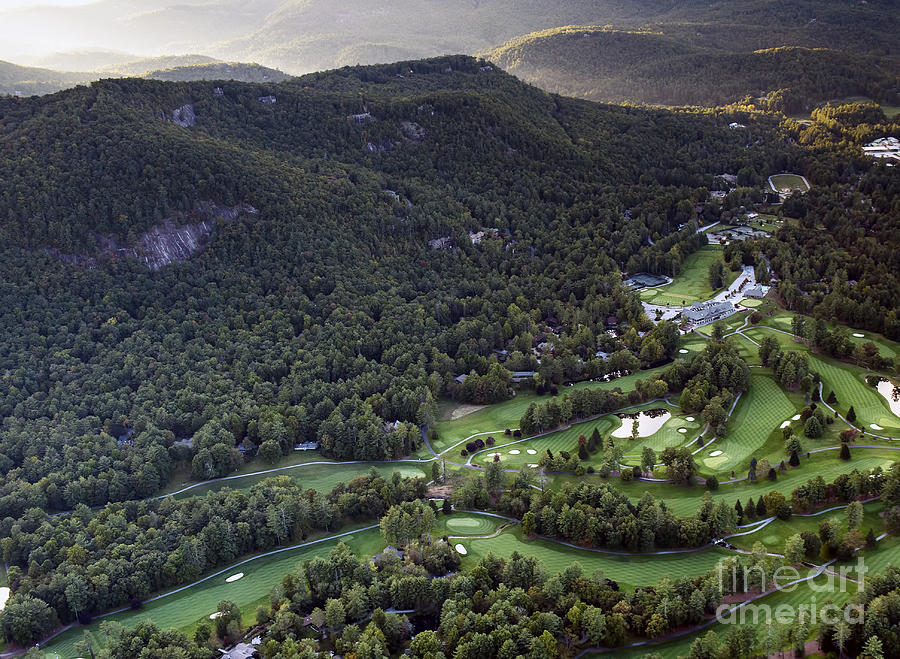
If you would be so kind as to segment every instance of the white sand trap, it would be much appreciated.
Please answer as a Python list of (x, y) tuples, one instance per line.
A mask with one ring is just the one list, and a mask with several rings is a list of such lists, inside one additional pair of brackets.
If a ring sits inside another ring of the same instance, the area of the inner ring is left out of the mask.
[[(880, 394), (885, 398), (892, 413), (896, 416), (900, 417), (900, 397), (895, 398), (894, 396), (895, 384), (886, 378), (882, 378), (879, 382), (876, 388), (879, 394)], [(871, 427), (876, 427), (875, 424), (871, 424)]]
[[(638, 424), (637, 437), (647, 437), (657, 432), (671, 416), (670, 412), (666, 411), (655, 416), (650, 416), (644, 412), (640, 412), (637, 419)], [(612, 437), (621, 438), (631, 437), (633, 424), (634, 419), (623, 418), (621, 426), (611, 433)]]
[(516, 449), (512, 449), (514, 450), (510, 450), (509, 453), (511, 455), (518, 455), (520, 454), (520, 450)]
[(231, 583), (236, 581), (240, 579), (244, 576), (244, 573), (240, 572), (230, 576), (226, 579), (226, 583)]
[(780, 426), (781, 429), (788, 427), (791, 423), (790, 419), (786, 421), (784, 421)]
[(537, 453), (537, 451), (533, 449), (527, 449), (526, 452), (530, 455), (536, 455)]
[(0, 587), (0, 610), (3, 610), (11, 592), (9, 587)]
[(856, 338), (864, 338), (865, 335), (862, 333), (853, 333), (852, 336)]
[(467, 551), (465, 547), (461, 544), (459, 543), (455, 545), (455, 549), (459, 554), (464, 556), (467, 555)]
[(691, 422), (695, 421), (695, 417), (691, 416), (687, 416), (686, 418), (685, 416), (686, 421)]
[(685, 354), (689, 353), (689, 350), (681, 348), (678, 353)]
[(688, 429), (686, 428), (679, 428), (678, 431), (680, 433), (687, 433), (688, 431)]
[(215, 619), (221, 617), (223, 614), (223, 612), (216, 612), (214, 613), (209, 615), (209, 619)]
[(790, 419), (794, 421), (801, 419), (801, 415), (800, 414), (796, 414)]
[(719, 450), (715, 450), (710, 453), (710, 457), (716, 457), (720, 455), (722, 455), (723, 451)]
[(874, 424), (870, 424), (869, 428), (876, 430), (883, 430), (885, 429), (881, 426), (873, 423)]
[(539, 466), (538, 464), (530, 463), (529, 462), (528, 467), (532, 468), (536, 468)]

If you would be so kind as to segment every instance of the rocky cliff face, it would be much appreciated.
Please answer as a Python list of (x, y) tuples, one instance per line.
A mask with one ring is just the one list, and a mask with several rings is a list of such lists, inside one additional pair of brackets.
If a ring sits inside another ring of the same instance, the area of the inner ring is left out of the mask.
[(167, 219), (138, 236), (133, 246), (129, 246), (110, 236), (97, 236), (102, 255), (97, 257), (85, 255), (63, 253), (57, 250), (49, 249), (45, 251), (56, 256), (66, 263), (94, 268), (103, 261), (112, 258), (131, 258), (139, 260), (152, 270), (157, 270), (170, 264), (187, 260), (204, 249), (209, 243), (218, 220), (232, 222), (242, 214), (255, 215), (259, 212), (247, 203), (232, 207), (224, 206), (209, 202), (197, 202), (190, 216), (203, 219), (199, 222), (183, 223), (188, 214), (180, 214)]

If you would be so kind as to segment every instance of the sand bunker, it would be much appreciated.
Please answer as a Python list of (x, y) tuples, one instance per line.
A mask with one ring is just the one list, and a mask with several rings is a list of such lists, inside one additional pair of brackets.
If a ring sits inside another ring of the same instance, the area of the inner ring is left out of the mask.
[(800, 414), (796, 414), (790, 419), (794, 421), (801, 419), (801, 415)]
[(719, 450), (715, 450), (710, 453), (710, 457), (716, 457), (722, 455), (723, 451)]
[[(886, 378), (882, 378), (879, 382), (876, 388), (879, 394), (883, 396), (887, 402), (890, 409), (893, 414), (900, 417), (900, 396), (895, 397), (895, 384)], [(871, 424), (871, 427), (876, 427), (875, 424)]]
[(502, 455), (498, 452), (494, 452), (496, 453), (487, 454), (489, 455), (485, 456), (484, 460), (489, 461), (493, 461), (495, 457), (495, 455), (498, 459)]
[(509, 453), (511, 455), (518, 455), (520, 454), (520, 450), (516, 449), (512, 449), (514, 450), (510, 450)]
[(467, 551), (465, 547), (461, 544), (459, 543), (455, 545), (455, 549), (459, 554), (464, 556), (467, 555)]
[(530, 455), (536, 455), (537, 453), (537, 451), (533, 449), (527, 449), (526, 452)]
[(786, 421), (784, 421), (780, 426), (781, 429), (788, 427), (791, 423), (790, 419)]
[(858, 338), (864, 338), (865, 335), (862, 333), (853, 333), (852, 336)]
[(678, 353), (685, 354), (689, 353), (689, 350), (681, 348)]
[(209, 619), (213, 620), (222, 616), (224, 612), (216, 612), (214, 613), (209, 615)]
[(0, 610), (3, 610), (11, 592), (9, 587), (0, 587)]
[(680, 433), (687, 433), (688, 431), (688, 429), (686, 428), (679, 428), (678, 431)]
[[(637, 437), (646, 437), (651, 435), (658, 431), (671, 416), (671, 412), (665, 411), (651, 416), (644, 412), (640, 412), (637, 417), (638, 424)], [(633, 419), (626, 417), (622, 419), (622, 425), (610, 434), (617, 438), (624, 438), (631, 437), (632, 433)]]
[(695, 417), (691, 416), (687, 416), (686, 418), (685, 416), (686, 421), (691, 422), (695, 421)]
[(244, 573), (240, 572), (230, 576), (226, 579), (226, 583), (231, 583), (236, 581), (240, 579), (244, 576)]
[(873, 423), (874, 424), (870, 424), (869, 428), (876, 430), (883, 430), (885, 429), (881, 426)]

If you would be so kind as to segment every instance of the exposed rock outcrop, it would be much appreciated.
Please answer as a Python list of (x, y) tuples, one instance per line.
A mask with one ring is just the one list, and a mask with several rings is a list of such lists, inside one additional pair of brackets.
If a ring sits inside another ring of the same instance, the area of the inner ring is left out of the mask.
[(172, 111), (172, 121), (178, 125), (185, 128), (194, 126), (196, 122), (196, 117), (193, 104), (188, 103)]
[[(255, 215), (259, 212), (248, 204), (239, 204), (233, 207), (224, 206), (209, 202), (198, 202), (190, 213), (181, 213), (169, 218), (138, 235), (133, 246), (129, 246), (110, 236), (96, 236), (101, 256), (94, 256), (64, 253), (54, 249), (43, 250), (69, 264), (95, 268), (104, 260), (119, 258), (131, 258), (139, 260), (152, 270), (156, 270), (172, 263), (184, 261), (202, 251), (209, 243), (218, 220), (232, 222), (242, 214)], [(201, 220), (184, 223), (190, 219)]]

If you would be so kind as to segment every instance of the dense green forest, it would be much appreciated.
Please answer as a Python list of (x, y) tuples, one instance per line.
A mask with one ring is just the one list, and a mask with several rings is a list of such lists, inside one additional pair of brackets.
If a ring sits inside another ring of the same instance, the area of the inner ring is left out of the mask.
[[(685, 255), (697, 247), (693, 230), (671, 233), (696, 215), (691, 199), (721, 171), (765, 172), (792, 157), (776, 140), (777, 123), (760, 115), (752, 121), (771, 139), (748, 148), (744, 137), (727, 128), (731, 114), (617, 108), (550, 96), (465, 57), (382, 67), (351, 69), (270, 86), (227, 84), (221, 97), (207, 84), (169, 84), (136, 80), (106, 81), (45, 98), (2, 100), (3, 170), (12, 173), (0, 197), (4, 251), (3, 427), (0, 436), (3, 514), (19, 515), (32, 506), (64, 509), (150, 495), (167, 480), (169, 465), (192, 459), (197, 478), (226, 474), (268, 441), (286, 455), (296, 442), (320, 440), (335, 457), (389, 458), (416, 450), (415, 432), (385, 438), (384, 422), (424, 423), (434, 418), (434, 400), (455, 391), (454, 373), (487, 373), (498, 348), (528, 351), (549, 318), (564, 329), (551, 379), (586, 377), (596, 349), (642, 351), (606, 335), (608, 317), (643, 328), (647, 322), (636, 297), (625, 291), (618, 271), (637, 251), (666, 249), (670, 265), (682, 258), (664, 238), (673, 234)], [(178, 211), (190, 212), (198, 200), (251, 204), (259, 212), (217, 223), (207, 249), (193, 259), (151, 272), (135, 261), (102, 251), (109, 236), (126, 242)], [(159, 117), (189, 101), (198, 121), (187, 129)], [(100, 267), (66, 265), (46, 248), (100, 258)], [(499, 235), (475, 246), (466, 233), (482, 226), (496, 227)], [(432, 249), (427, 241), (448, 235), (451, 249)], [(658, 346), (642, 356), (646, 364), (665, 357)], [(607, 373), (608, 365), (597, 359), (590, 377)], [(272, 106), (257, 99), (269, 92), (278, 98)], [(343, 435), (351, 424), (364, 442)], [(369, 111), (362, 125), (347, 117)], [(192, 448), (174, 442), (194, 436)]]
[(791, 114), (807, 110), (828, 99), (857, 95), (866, 96), (891, 105), (896, 105), (900, 72), (895, 59), (855, 54), (828, 48), (782, 47), (746, 51), (726, 50), (685, 41), (684, 35), (655, 31), (628, 31), (588, 26), (569, 26), (526, 35), (482, 54), (509, 72), (548, 91), (599, 101), (679, 105), (723, 106), (746, 97), (764, 97), (758, 104), (767, 108)]
[[(731, 217), (758, 198), (769, 174), (795, 170), (813, 179), (812, 191), (789, 197), (778, 212), (785, 221), (771, 237), (723, 249), (726, 261), (773, 271), (785, 303), (818, 318), (807, 325), (811, 344), (842, 358), (850, 345), (823, 327), (832, 317), (897, 338), (897, 172), (861, 156), (859, 144), (897, 130), (874, 105), (826, 106), (803, 125), (740, 103), (715, 110), (620, 107), (550, 95), (474, 58), (458, 56), (318, 73), (278, 83), (106, 80), (45, 97), (0, 99), (0, 241), (0, 476), (0, 541), (14, 594), (2, 618), (7, 638), (32, 641), (59, 623), (141, 599), (243, 556), (356, 521), (403, 520), (425, 495), (423, 481), (368, 475), (328, 493), (303, 490), (292, 481), (268, 481), (244, 493), (223, 490), (204, 499), (149, 500), (180, 474), (198, 481), (229, 475), (249, 461), (278, 463), (303, 442), (315, 442), (329, 459), (384, 460), (413, 454), (439, 415), (439, 399), (491, 403), (514, 396), (510, 370), (536, 371), (528, 386), (555, 394), (563, 383), (633, 373), (675, 358), (680, 337), (674, 323), (652, 324), (622, 274), (639, 270), (677, 275), (684, 259), (707, 242), (699, 224)], [(526, 470), (506, 494), (498, 462), (451, 495), (457, 507), (496, 505), (536, 533), (602, 547), (698, 546), (733, 528), (742, 511), (711, 503), (679, 519), (651, 498), (636, 504), (607, 487), (540, 493)], [(269, 657), (289, 643), (300, 612), (329, 611), (341, 630), (352, 602), (356, 621), (373, 614), (365, 642), (398, 651), (410, 634), (392, 636), (376, 608), (419, 608), (437, 617), (437, 605), (480, 595), (471, 616), (482, 616), (513, 588), (544, 588), (544, 578), (522, 581), (487, 563), (491, 583), (455, 586), (483, 576), (455, 575), (457, 556), (425, 534), (415, 567), (386, 564), (383, 579), (356, 559), (335, 561), (368, 584), (368, 601), (353, 600), (339, 579), (297, 591), (260, 619), (284, 618)], [(640, 381), (630, 393), (584, 388), (528, 406), (520, 426), (527, 433), (680, 391), (680, 405), (724, 436), (725, 410), (748, 386), (750, 368), (731, 345), (717, 343)], [(654, 637), (695, 617), (722, 597), (692, 580), (683, 594), (696, 610), (650, 624), (658, 610), (635, 595), (577, 574), (579, 602), (537, 598), (520, 620), (536, 616), (533, 638), (503, 652), (553, 652), (543, 633), (575, 605), (602, 609), (616, 632), (603, 642), (629, 635)], [(127, 252), (159, 233), (208, 225), (196, 252), (153, 270)], [(772, 349), (765, 356), (784, 385), (811, 384), (804, 365)], [(668, 449), (660, 457), (677, 483), (693, 482), (697, 468), (688, 449)], [(449, 624), (433, 632), (475, 657), (485, 641)], [(603, 450), (611, 473), (622, 455), (615, 445), (596, 440), (584, 450)], [(542, 467), (567, 467), (578, 459), (560, 454), (535, 457)], [(157, 632), (145, 626), (118, 639), (131, 647)], [(717, 200), (724, 172), (741, 186)], [(610, 611), (620, 605), (643, 611), (619, 622)], [(589, 633), (573, 620), (553, 638)], [(190, 106), (192, 122), (175, 123), (172, 111)], [(214, 633), (225, 639), (232, 615), (225, 612)], [(857, 487), (853, 496), (832, 492), (841, 502), (876, 491)], [(384, 538), (403, 545), (396, 523)], [(189, 651), (204, 657), (204, 638)], [(552, 344), (537, 362), (535, 347)], [(507, 637), (489, 640), (498, 653)]]

